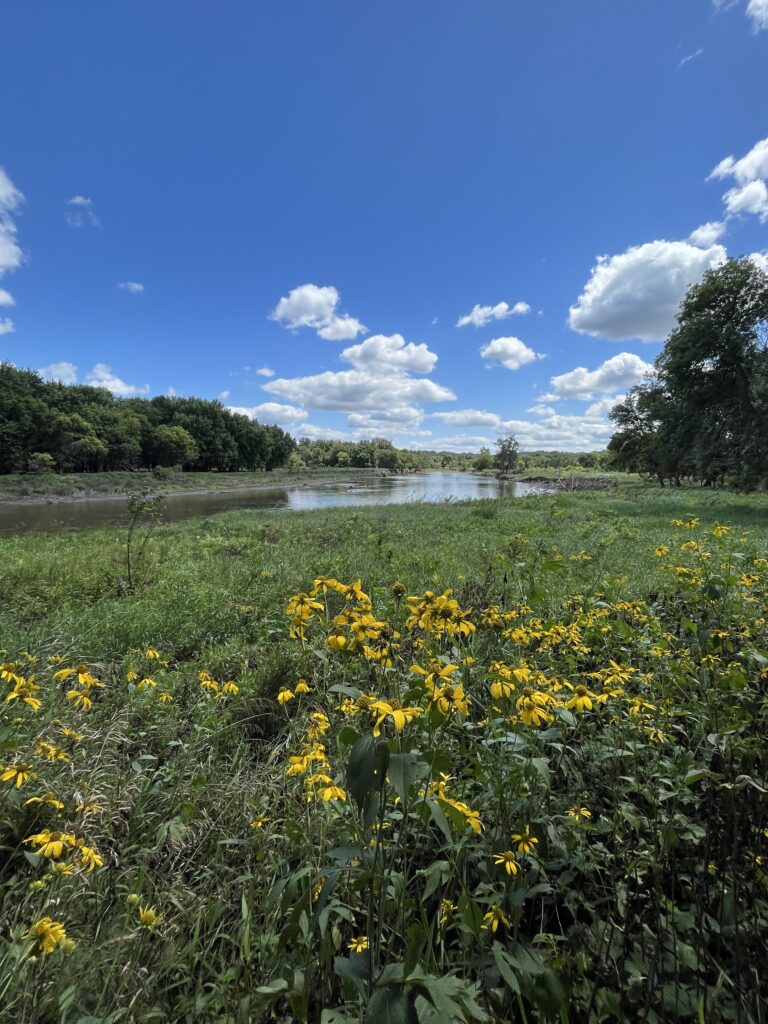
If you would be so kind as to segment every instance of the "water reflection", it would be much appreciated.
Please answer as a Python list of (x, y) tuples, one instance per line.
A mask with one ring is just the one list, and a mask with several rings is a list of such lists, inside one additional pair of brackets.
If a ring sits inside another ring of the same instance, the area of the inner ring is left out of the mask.
[[(238, 509), (274, 509), (309, 510), (328, 507), (400, 504), (412, 502), (443, 502), (541, 493), (541, 489), (532, 485), (463, 473), (433, 472), (397, 477), (367, 478), (362, 482), (341, 481), (284, 487), (260, 488), (192, 494), (170, 494), (165, 497), (164, 522), (207, 516), (220, 512)], [(88, 500), (50, 504), (0, 504), (0, 536), (33, 531), (77, 530), (110, 525), (127, 525), (128, 517), (125, 498), (96, 498)]]

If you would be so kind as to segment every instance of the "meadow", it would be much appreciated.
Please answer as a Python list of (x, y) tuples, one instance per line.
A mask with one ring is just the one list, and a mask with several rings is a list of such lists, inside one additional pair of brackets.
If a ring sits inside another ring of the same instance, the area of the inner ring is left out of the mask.
[(3, 539), (0, 577), (0, 1022), (98, 1024), (125, 1022), (462, 1022), (763, 1021), (768, 1000), (768, 731), (768, 503), (764, 496), (634, 485), (603, 493), (304, 513), (238, 512), (140, 531), (128, 560), (126, 529)]

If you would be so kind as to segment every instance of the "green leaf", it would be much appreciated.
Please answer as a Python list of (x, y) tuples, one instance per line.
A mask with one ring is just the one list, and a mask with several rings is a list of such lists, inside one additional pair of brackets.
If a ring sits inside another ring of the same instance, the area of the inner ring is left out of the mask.
[(418, 1018), (412, 997), (403, 992), (386, 987), (377, 989), (374, 993), (368, 1005), (365, 1018), (366, 1024), (418, 1024)]
[(362, 953), (354, 953), (349, 957), (335, 956), (334, 961), (334, 971), (336, 975), (351, 982), (361, 996), (365, 995), (367, 986), (371, 973), (370, 955), (367, 951)]
[(387, 770), (389, 758), (389, 749), (386, 741), (371, 735), (364, 735), (356, 741), (350, 753), (346, 776), (346, 785), (362, 814), (368, 806), (372, 795), (381, 789)]
[(416, 776), (416, 768), (420, 761), (416, 751), (403, 754), (391, 754), (389, 758), (389, 764), (387, 772), (390, 780), (402, 802), (405, 806), (410, 788)]

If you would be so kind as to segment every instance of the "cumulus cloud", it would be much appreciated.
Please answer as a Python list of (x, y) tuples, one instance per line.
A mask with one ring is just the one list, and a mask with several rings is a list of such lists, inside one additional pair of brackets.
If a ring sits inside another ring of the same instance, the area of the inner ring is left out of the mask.
[(250, 419), (266, 424), (273, 424), (287, 426), (298, 424), (306, 420), (308, 414), (306, 409), (296, 406), (271, 402), (267, 402), (250, 407), (228, 407), (230, 412), (246, 415)]
[(493, 306), (476, 304), (470, 313), (459, 317), (455, 326), (460, 327), (471, 325), (478, 327), (484, 326), (493, 320), (501, 320), (516, 315), (525, 315), (531, 311), (530, 305), (520, 300), (512, 306), (503, 301)]
[[(3, 167), (0, 167), (0, 279), (6, 274), (15, 270), (21, 265), (23, 257), (17, 238), (17, 229), (13, 217), (24, 201), (24, 197), (11, 180)], [(9, 292), (0, 288), (0, 306), (11, 306), (15, 303)], [(13, 322), (8, 317), (2, 321), (5, 326), (2, 333), (8, 333), (13, 330)]]
[(292, 330), (308, 327), (315, 330), (320, 337), (333, 341), (354, 340), (360, 333), (366, 333), (367, 329), (357, 318), (338, 312), (340, 297), (336, 288), (332, 286), (321, 287), (310, 283), (296, 287), (286, 296), (282, 297), (270, 315), (271, 319)]
[(417, 379), (406, 376), (384, 376), (379, 373), (360, 370), (349, 370), (337, 372), (329, 371), (311, 376), (274, 380), (263, 386), (263, 390), (312, 409), (358, 412), (385, 410), (393, 405), (401, 407), (415, 403), (454, 400), (456, 396), (450, 389), (424, 378)]
[(741, 186), (732, 188), (724, 194), (723, 199), (728, 214), (734, 216), (745, 214), (751, 214), (757, 216), (762, 224), (768, 221), (768, 187), (764, 180), (753, 180)]
[(142, 283), (133, 281), (125, 281), (118, 283), (118, 288), (129, 292), (133, 294), (140, 294), (144, 292), (144, 286)]
[(481, 356), (488, 364), (499, 364), (510, 370), (517, 370), (526, 364), (538, 359), (544, 358), (544, 356), (536, 352), (519, 339), (515, 337), (500, 337), (492, 340), (481, 349)]
[(275, 371), (270, 368), (265, 366), (260, 368), (255, 371), (257, 375), (267, 378), (275, 377)]
[(727, 258), (726, 249), (719, 244), (703, 248), (680, 241), (658, 240), (629, 248), (619, 255), (599, 257), (583, 292), (569, 311), (569, 324), (575, 331), (614, 341), (625, 341), (635, 338), (648, 342), (663, 340), (673, 327), (680, 303), (690, 285), (700, 280), (705, 272), (722, 264)]
[(3, 335), (13, 333), (15, 329), (14, 322), (11, 318), (0, 318), (0, 335)]
[(757, 142), (746, 155), (738, 159), (731, 155), (727, 156), (713, 169), (707, 180), (714, 178), (722, 179), (733, 176), (737, 183), (742, 184), (762, 178), (768, 178), (768, 137)]
[(756, 252), (751, 254), (750, 257), (751, 261), (761, 270), (766, 273), (768, 273), (768, 251), (763, 252)]
[(481, 410), (468, 409), (434, 413), (434, 418), (438, 418), (447, 424), (460, 427), (481, 426), (493, 428), (501, 427), (502, 419), (497, 414)]
[(66, 204), (65, 217), (66, 222), (69, 226), (78, 228), (91, 226), (94, 227), (100, 227), (101, 223), (94, 210), (93, 202), (90, 198), (80, 195), (76, 195), (67, 200)]
[(725, 233), (727, 229), (727, 225), (721, 221), (711, 221), (703, 224), (694, 230), (688, 237), (688, 242), (693, 245), (700, 247), (709, 247), (720, 239)]
[(746, 13), (751, 19), (755, 31), (768, 30), (768, 0), (749, 0)]
[(115, 375), (111, 368), (106, 364), (100, 363), (95, 365), (86, 378), (86, 383), (93, 386), (106, 388), (118, 397), (128, 397), (148, 393), (150, 389), (148, 385), (138, 386), (128, 384)]
[(370, 414), (364, 413), (353, 413), (349, 415), (347, 420), (348, 426), (360, 430), (376, 433), (382, 433), (388, 436), (392, 434), (400, 434), (407, 430), (411, 432), (420, 425), (424, 418), (423, 410), (409, 406), (396, 406), (389, 409)]
[(433, 416), (450, 425), (486, 425), (494, 436), (464, 435), (457, 437), (436, 437), (427, 446), (436, 450), (446, 449), (451, 450), (476, 451), (481, 447), (491, 447), (498, 436), (513, 433), (519, 441), (521, 450), (555, 449), (568, 451), (593, 450), (605, 447), (615, 429), (605, 416), (605, 404), (596, 402), (584, 415), (559, 415), (547, 406), (536, 408), (534, 414), (539, 418), (530, 420), (506, 419), (494, 413), (477, 410), (460, 410), (454, 413), (437, 413)]
[(46, 367), (42, 368), (38, 371), (45, 380), (57, 382), (68, 385), (72, 385), (77, 383), (77, 366), (70, 362), (63, 361), (50, 364)]
[(550, 383), (553, 394), (560, 398), (591, 399), (595, 392), (612, 392), (626, 389), (640, 382), (653, 371), (653, 366), (634, 354), (625, 352), (612, 357), (601, 364), (596, 370), (590, 371), (583, 367), (578, 367), (571, 371), (551, 378)]
[(424, 344), (406, 343), (404, 338), (398, 333), (390, 336), (380, 335), (372, 336), (361, 343), (344, 349), (341, 354), (341, 359), (361, 370), (380, 370), (386, 372), (397, 371), (429, 373), (433, 370), (438, 357)]

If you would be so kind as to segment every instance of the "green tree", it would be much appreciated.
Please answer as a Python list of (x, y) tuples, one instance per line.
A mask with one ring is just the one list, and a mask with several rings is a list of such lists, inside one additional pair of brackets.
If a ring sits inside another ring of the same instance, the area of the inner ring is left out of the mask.
[(153, 429), (151, 447), (152, 458), (155, 465), (168, 467), (173, 466), (180, 466), (184, 467), (194, 464), (199, 459), (199, 450), (195, 440), (184, 427), (163, 424)]
[(519, 447), (519, 443), (513, 434), (506, 435), (508, 436), (498, 438), (496, 442), (496, 452), (495, 459), (496, 465), (500, 473), (507, 474), (513, 471), (517, 462)]

